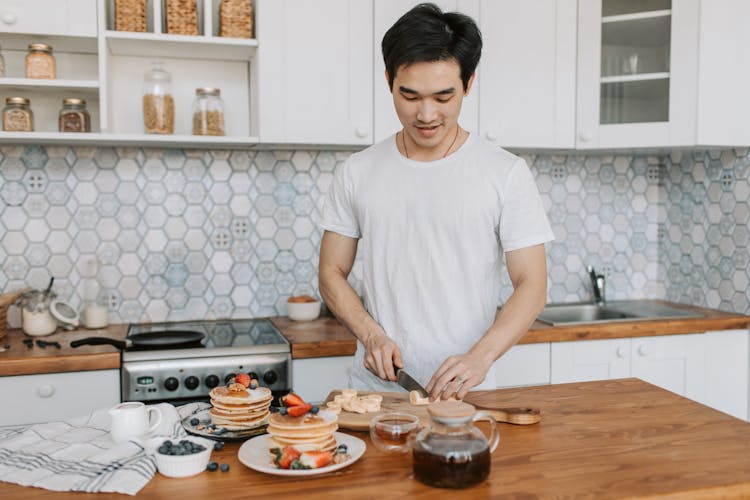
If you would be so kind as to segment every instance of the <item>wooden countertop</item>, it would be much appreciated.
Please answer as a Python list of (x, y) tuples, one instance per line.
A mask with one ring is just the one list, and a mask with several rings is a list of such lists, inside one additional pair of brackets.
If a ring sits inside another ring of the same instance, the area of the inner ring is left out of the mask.
[[(127, 325), (113, 325), (105, 330), (92, 331), (83, 329), (70, 332), (61, 332), (40, 339), (48, 341), (59, 341), (62, 347), (28, 348), (21, 341), (28, 337), (19, 330), (10, 330), (5, 338), (0, 339), (0, 345), (9, 344), (10, 348), (4, 352), (0, 352), (0, 376), (110, 369), (120, 369), (120, 353), (116, 348), (109, 346), (86, 346), (75, 349), (69, 347), (70, 341), (88, 336), (101, 335), (121, 339), (126, 335)], [(747, 328), (750, 323), (750, 316), (657, 300), (648, 300), (649, 303), (656, 303), (702, 313), (705, 317), (644, 321), (617, 322), (582, 325), (554, 326), (536, 321), (519, 344), (679, 334)], [(298, 359), (353, 355), (356, 350), (356, 340), (349, 330), (334, 318), (325, 317), (309, 322), (294, 322), (285, 317), (270, 318), (290, 343), (293, 359)]]
[[(230, 465), (229, 472), (204, 472), (191, 478), (169, 479), (157, 474), (137, 495), (138, 499), (193, 498), (220, 498), (224, 500), (255, 498), (409, 498), (576, 498), (616, 499), (629, 498), (709, 499), (750, 498), (750, 424), (711, 409), (637, 379), (616, 380), (488, 391), (481, 394), (482, 401), (511, 406), (535, 406), (542, 410), (542, 422), (528, 426), (501, 425), (500, 445), (492, 456), (492, 471), (486, 482), (465, 490), (440, 490), (423, 485), (413, 478), (410, 455), (382, 452), (372, 447), (367, 433), (350, 433), (366, 441), (367, 450), (359, 461), (339, 471), (302, 480), (258, 473), (242, 465), (237, 458), (238, 443), (229, 443), (219, 452), (213, 452), (212, 460)], [(74, 499), (121, 500), (124, 496), (115, 494), (60, 493), (0, 482), (0, 498), (19, 500), (46, 499)]]

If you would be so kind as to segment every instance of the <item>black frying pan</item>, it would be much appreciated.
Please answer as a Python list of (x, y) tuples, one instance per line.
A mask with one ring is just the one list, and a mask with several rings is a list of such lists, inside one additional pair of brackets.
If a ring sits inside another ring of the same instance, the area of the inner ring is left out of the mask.
[(140, 333), (127, 336), (124, 340), (118, 340), (106, 337), (88, 337), (70, 342), (70, 347), (75, 348), (84, 345), (111, 345), (121, 350), (167, 349), (172, 348), (180, 348), (201, 347), (204, 334), (200, 332), (185, 330), (173, 330), (151, 333)]

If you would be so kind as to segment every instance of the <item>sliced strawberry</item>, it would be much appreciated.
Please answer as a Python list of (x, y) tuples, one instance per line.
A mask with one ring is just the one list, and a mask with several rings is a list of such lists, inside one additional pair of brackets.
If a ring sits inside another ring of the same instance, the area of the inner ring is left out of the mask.
[(304, 415), (312, 409), (312, 404), (304, 404), (300, 406), (293, 406), (287, 408), (287, 415), (294, 417), (299, 417)]
[(285, 469), (289, 469), (294, 461), (298, 459), (301, 453), (297, 449), (290, 446), (287, 446), (282, 449), (280, 453), (281, 454), (277, 453), (277, 457), (275, 461), (279, 468)]
[(246, 373), (240, 373), (235, 376), (235, 382), (244, 385), (246, 389), (250, 386), (251, 380), (248, 374)]
[[(313, 469), (323, 467), (331, 463), (333, 457), (333, 453), (329, 451), (308, 451), (301, 454), (299, 458), (297, 459), (298, 467), (304, 469), (308, 468)], [(292, 466), (294, 469), (294, 464)]]
[(285, 406), (290, 407), (301, 406), (306, 404), (304, 400), (295, 393), (291, 392), (286, 395), (282, 397), (282, 401), (284, 402)]

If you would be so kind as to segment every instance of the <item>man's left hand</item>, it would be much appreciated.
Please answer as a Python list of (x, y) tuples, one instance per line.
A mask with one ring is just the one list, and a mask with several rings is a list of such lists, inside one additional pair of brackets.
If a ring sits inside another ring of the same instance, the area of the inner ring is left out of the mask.
[(444, 361), (435, 373), (425, 388), (429, 393), (431, 400), (446, 399), (453, 397), (463, 399), (472, 388), (480, 384), (484, 379), (491, 365), (480, 355), (469, 353), (451, 356)]

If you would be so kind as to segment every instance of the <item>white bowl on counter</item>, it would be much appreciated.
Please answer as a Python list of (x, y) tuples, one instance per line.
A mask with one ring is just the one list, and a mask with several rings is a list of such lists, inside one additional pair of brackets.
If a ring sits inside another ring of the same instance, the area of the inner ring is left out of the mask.
[[(210, 459), (213, 448), (213, 441), (197, 438), (189, 437), (172, 439), (172, 442), (177, 443), (184, 440), (206, 447), (203, 451), (186, 455), (169, 455), (160, 453), (158, 445), (154, 450), (154, 454), (158, 471), (163, 475), (167, 477), (178, 478), (193, 476), (205, 471)], [(166, 440), (166, 439), (160, 441), (159, 446)]]
[(317, 300), (313, 302), (286, 302), (288, 317), (294, 321), (311, 321), (319, 317), (321, 309), (321, 302)]

